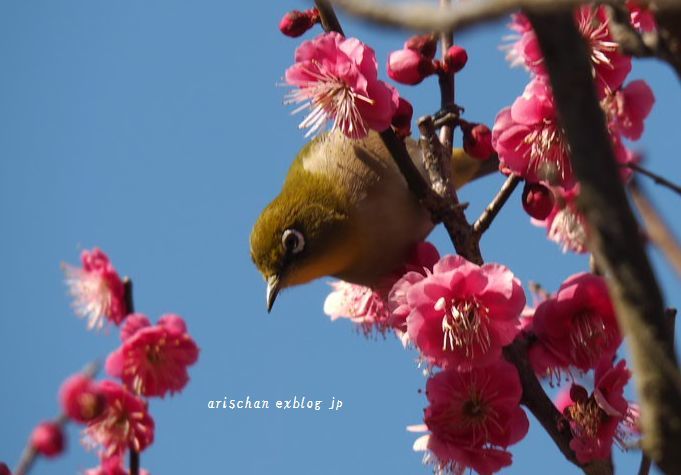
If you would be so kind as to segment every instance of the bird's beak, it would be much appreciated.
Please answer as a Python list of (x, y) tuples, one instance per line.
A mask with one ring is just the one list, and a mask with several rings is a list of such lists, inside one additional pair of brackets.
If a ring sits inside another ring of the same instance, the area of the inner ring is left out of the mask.
[(278, 294), (280, 290), (280, 281), (279, 276), (275, 274), (267, 280), (266, 301), (267, 312), (269, 313), (271, 310)]

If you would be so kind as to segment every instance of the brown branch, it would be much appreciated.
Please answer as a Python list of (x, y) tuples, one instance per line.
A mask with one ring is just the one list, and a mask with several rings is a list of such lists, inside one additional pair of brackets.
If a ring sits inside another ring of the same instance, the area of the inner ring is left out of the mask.
[[(133, 283), (129, 277), (125, 277), (123, 280), (127, 313), (134, 313)], [(139, 475), (140, 465), (140, 454), (131, 445), (129, 448), (129, 475)]]
[(567, 460), (581, 468), (587, 474), (592, 475), (613, 474), (613, 468), (610, 460), (597, 460), (583, 466), (577, 459), (569, 444), (572, 438), (572, 434), (568, 423), (547, 395), (536, 376), (527, 356), (527, 341), (519, 336), (512, 344), (504, 348), (504, 357), (517, 368), (521, 381), (523, 390), (522, 403), (528, 408), (541, 424), (545, 430), (554, 441)]
[(327, 32), (334, 31), (344, 36), (344, 33), (342, 28), (333, 8), (329, 2), (325, 0), (315, 0), (315, 5), (319, 13), (323, 29)]
[(658, 30), (650, 32), (640, 32), (632, 25), (629, 11), (625, 5), (617, 4), (619, 5), (606, 5), (606, 10), (609, 20), (609, 30), (614, 40), (619, 44), (622, 51), (626, 54), (636, 57), (655, 57), (669, 63), (675, 71), (677, 75), (681, 78), (681, 55), (674, 55)]
[[(677, 311), (675, 308), (667, 308), (665, 312), (668, 328), (673, 340), (675, 333), (675, 322)], [(652, 465), (651, 459), (642, 451), (640, 464), (639, 468), (638, 475), (648, 475)]]
[[(397, 4), (384, 1), (366, 0), (330, 0), (348, 13), (382, 25), (426, 32), (433, 31), (437, 32), (458, 31), (485, 22), (498, 19), (517, 10), (526, 9), (541, 13), (568, 11), (580, 5), (595, 3), (591, 0), (481, 0), (455, 3), (445, 10), (439, 9), (431, 4), (415, 2)], [(670, 12), (681, 12), (681, 4), (676, 0), (655, 0), (654, 4), (659, 18)], [(599, 3), (624, 4), (624, 0), (607, 0)]]
[(643, 451), (641, 458), (640, 467), (639, 465), (638, 475), (648, 475), (652, 464), (652, 462), (649, 457), (648, 458), (644, 452)]
[(681, 196), (681, 187), (675, 183), (635, 163), (627, 163), (625, 166), (636, 172), (646, 176), (653, 179), (654, 182), (659, 185), (668, 188)]
[[(441, 101), (441, 109), (445, 110), (451, 106), (455, 106), (455, 78), (452, 72), (439, 71), (438, 78)], [(453, 146), (454, 126), (451, 124), (444, 124), (440, 131), (440, 140), (448, 156), (451, 156), (451, 151)], [(441, 58), (444, 65), (447, 52), (453, 44), (453, 30), (446, 30), (441, 32), (440, 36)], [(451, 4), (451, 0), (439, 0), (439, 11), (441, 12), (447, 9)]]
[(645, 435), (644, 450), (666, 474), (681, 473), (681, 386), (672, 340), (664, 320), (664, 308), (661, 292), (639, 236), (638, 225), (630, 208), (620, 178), (603, 113), (596, 96), (586, 47), (570, 13), (540, 13), (528, 11), (528, 16), (537, 35), (551, 82), (555, 101), (570, 149), (573, 169), (581, 184), (579, 203), (589, 225), (589, 245), (606, 276), (620, 326), (628, 338), (632, 355), (638, 393), (641, 399), (642, 428)]
[[(15, 475), (25, 475), (29, 472), (39, 455), (39, 454), (29, 440), (22, 453), (19, 461), (13, 473)], [(89, 378), (93, 378), (99, 371), (99, 363), (95, 361), (88, 364), (82, 371), (83, 375)], [(69, 421), (68, 416), (64, 413), (60, 413), (54, 421), (54, 422), (62, 431)]]
[(476, 221), (473, 226), (474, 233), (479, 240), (483, 233), (488, 229), (492, 222), (498, 214), (520, 182), (521, 178), (515, 174), (511, 174), (502, 185), (497, 194), (489, 205), (485, 209), (481, 215)]
[(505, 15), (522, 8), (533, 8), (542, 10), (566, 10), (585, 3), (591, 3), (586, 0), (497, 0), (458, 2), (445, 9), (440, 9), (432, 5), (421, 3), (410, 3), (398, 4), (365, 0), (331, 0), (336, 4), (351, 14), (380, 24), (414, 30), (442, 32), (458, 31), (482, 22), (497, 19)]
[(631, 196), (642, 217), (648, 237), (664, 254), (679, 275), (681, 277), (681, 245), (676, 237), (643, 191), (634, 179), (630, 185)]
[(451, 154), (446, 151), (435, 133), (435, 127), (431, 116), (426, 116), (418, 120), (419, 130), (421, 134), (420, 142), (424, 165), (430, 177), (432, 190), (435, 197), (433, 202), (423, 204), (431, 211), (435, 222), (442, 221), (458, 254), (475, 263), (480, 265), (483, 261), (477, 239), (473, 239), (473, 232), (472, 227), (468, 222), (464, 213), (465, 205), (460, 204), (451, 179)]

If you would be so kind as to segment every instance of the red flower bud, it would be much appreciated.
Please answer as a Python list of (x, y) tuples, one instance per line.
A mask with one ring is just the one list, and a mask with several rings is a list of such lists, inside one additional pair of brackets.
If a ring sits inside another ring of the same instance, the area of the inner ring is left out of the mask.
[(487, 160), (495, 152), (492, 144), (490, 128), (483, 124), (471, 124), (463, 125), (462, 123), (464, 149), (468, 155), (480, 160)]
[(319, 20), (319, 14), (317, 9), (309, 9), (311, 10), (302, 11), (294, 10), (287, 13), (283, 16), (279, 24), (280, 31), (285, 35), (291, 37), (298, 37), (302, 35), (316, 24)]
[(538, 183), (526, 183), (523, 191), (522, 198), (523, 207), (530, 216), (538, 220), (543, 220), (547, 218), (553, 209), (554, 203), (554, 197), (552, 192), (545, 186)]
[(37, 452), (46, 457), (55, 457), (62, 453), (64, 448), (64, 436), (60, 426), (52, 422), (42, 422), (36, 427), (31, 435), (30, 443)]
[(6, 464), (2, 462), (0, 462), (0, 475), (12, 475), (10, 470)]
[(454, 45), (448, 49), (444, 59), (445, 71), (449, 73), (456, 73), (460, 71), (466, 65), (468, 58), (466, 50), (464, 48)]
[(435, 67), (431, 59), (411, 49), (402, 49), (391, 53), (389, 57), (387, 71), (390, 78), (402, 84), (413, 85), (419, 84), (423, 79), (431, 75), (435, 72)]
[(423, 35), (419, 35), (409, 38), (404, 44), (404, 48), (407, 49), (413, 50), (430, 59), (434, 59), (437, 48), (437, 37), (432, 34), (427, 34)]
[(67, 379), (62, 385), (59, 394), (60, 403), (64, 412), (72, 419), (78, 422), (85, 423), (99, 416), (104, 411), (106, 403), (106, 399), (96, 383), (89, 378), (81, 374), (77, 374)]
[(392, 125), (395, 129), (397, 135), (403, 138), (407, 137), (411, 135), (411, 123), (413, 115), (413, 107), (408, 101), (400, 97), (398, 107), (392, 119)]
[(570, 399), (576, 403), (584, 403), (589, 399), (589, 395), (586, 389), (582, 385), (573, 384), (570, 389)]

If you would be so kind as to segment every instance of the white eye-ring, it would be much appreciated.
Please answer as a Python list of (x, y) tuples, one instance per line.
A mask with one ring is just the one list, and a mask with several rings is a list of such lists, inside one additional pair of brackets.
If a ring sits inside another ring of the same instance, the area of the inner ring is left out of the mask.
[(294, 229), (286, 229), (282, 235), (282, 244), (285, 250), (290, 253), (295, 254), (300, 253), (304, 249), (305, 243), (304, 237), (302, 233)]

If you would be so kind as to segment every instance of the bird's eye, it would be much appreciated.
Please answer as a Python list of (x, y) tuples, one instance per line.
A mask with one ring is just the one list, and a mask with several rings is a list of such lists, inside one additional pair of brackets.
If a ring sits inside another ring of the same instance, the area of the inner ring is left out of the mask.
[(303, 250), (305, 245), (305, 241), (302, 233), (294, 229), (286, 229), (282, 235), (282, 244), (285, 250), (293, 254), (297, 254)]

